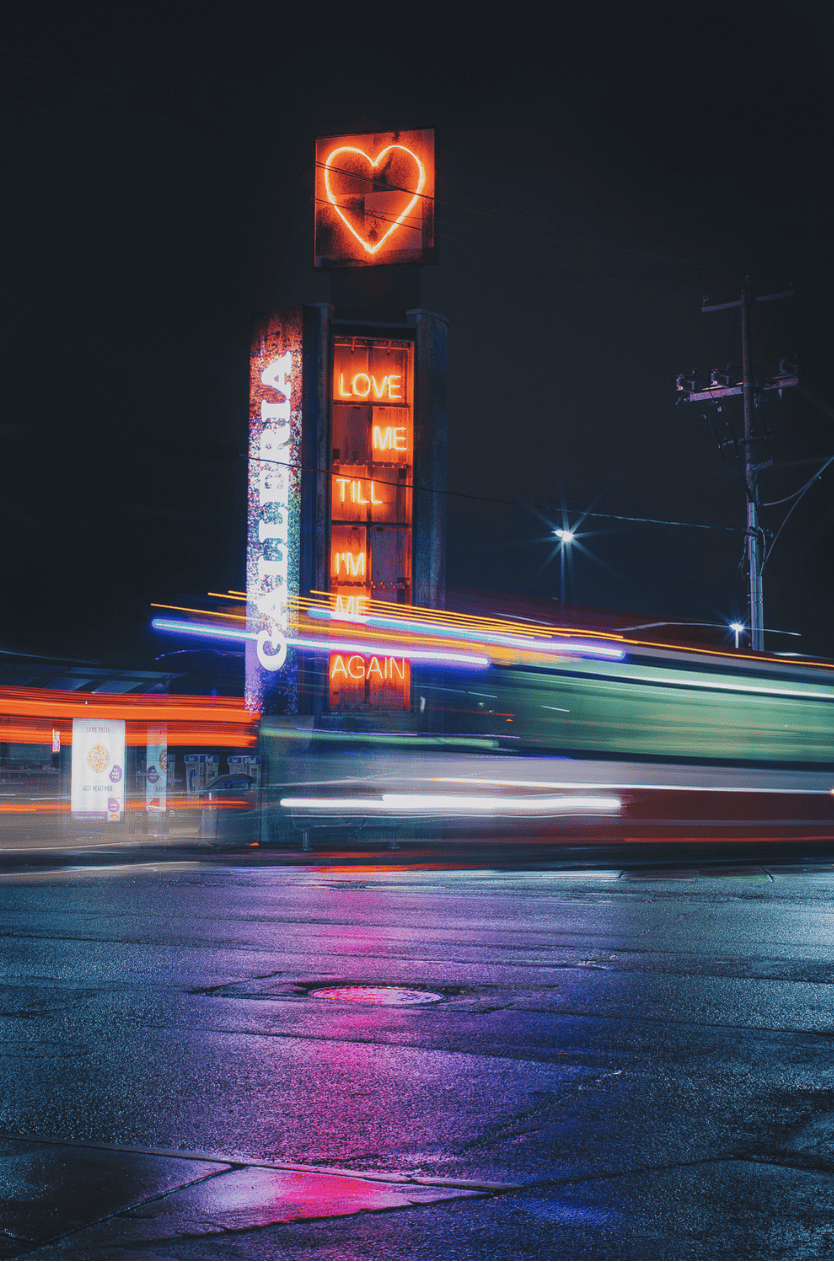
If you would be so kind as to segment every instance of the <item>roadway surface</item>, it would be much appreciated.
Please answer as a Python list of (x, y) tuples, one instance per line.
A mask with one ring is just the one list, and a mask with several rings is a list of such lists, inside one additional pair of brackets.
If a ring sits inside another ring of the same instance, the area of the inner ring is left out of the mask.
[[(834, 1253), (834, 862), (678, 868), (461, 868), (444, 859), (428, 870), (406, 855), (290, 868), (260, 857), (181, 855), (14, 869), (1, 876), (3, 1092), (1, 1258), (830, 1258)], [(312, 996), (310, 990), (348, 985), (410, 988), (425, 1002), (404, 1005)]]

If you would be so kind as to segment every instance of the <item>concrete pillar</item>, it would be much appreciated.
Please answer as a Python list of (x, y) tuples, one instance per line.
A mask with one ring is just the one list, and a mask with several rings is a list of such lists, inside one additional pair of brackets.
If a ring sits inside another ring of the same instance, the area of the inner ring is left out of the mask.
[(448, 320), (443, 316), (417, 308), (407, 311), (407, 320), (415, 329), (415, 391), (414, 424), (415, 431), (413, 552), (414, 564), (412, 599), (415, 605), (436, 608), (445, 608), (445, 557), (447, 442), (447, 370)]

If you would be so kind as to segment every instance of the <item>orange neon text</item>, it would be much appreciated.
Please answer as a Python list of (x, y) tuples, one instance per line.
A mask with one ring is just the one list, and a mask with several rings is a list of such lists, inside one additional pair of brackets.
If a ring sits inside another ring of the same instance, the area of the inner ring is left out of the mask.
[(335, 572), (338, 577), (344, 567), (345, 575), (354, 576), (360, 575), (364, 576), (366, 572), (366, 559), (365, 554), (361, 552), (357, 554), (350, 552), (337, 552), (335, 555)]
[(367, 612), (367, 603), (370, 597), (364, 596), (358, 596), (354, 595), (345, 597), (337, 594), (334, 612), (336, 614), (340, 614), (351, 616), (364, 616)]
[(383, 428), (378, 426), (373, 426), (373, 450), (388, 450), (407, 451), (407, 432), (405, 426)]
[(388, 679), (404, 681), (406, 663), (404, 659), (386, 658), (380, 659), (374, 656), (367, 660), (359, 655), (352, 655), (346, 658), (339, 654), (332, 659), (330, 673), (331, 680), (342, 677), (359, 682), (376, 677), (382, 680)]
[(380, 505), (386, 502), (375, 497), (375, 486), (374, 481), (364, 484), (370, 487), (370, 499), (364, 498), (362, 494), (363, 480), (336, 477), (335, 481), (340, 487), (339, 503), (344, 503), (348, 501), (355, 504), (366, 505), (364, 504)]
[(357, 398), (366, 399), (372, 396), (375, 400), (403, 401), (401, 374), (389, 374), (378, 380), (374, 375), (363, 372), (359, 372), (353, 376), (346, 390), (345, 383), (345, 377), (343, 373), (339, 373), (339, 383), (338, 398), (345, 399)]

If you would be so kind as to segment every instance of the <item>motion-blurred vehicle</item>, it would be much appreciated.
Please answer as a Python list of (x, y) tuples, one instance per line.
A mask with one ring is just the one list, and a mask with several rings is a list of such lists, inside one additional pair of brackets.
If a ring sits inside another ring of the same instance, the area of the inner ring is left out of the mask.
[(577, 636), (577, 642), (541, 661), (491, 662), (475, 676), (458, 668), (411, 665), (413, 712), (398, 723), (371, 711), (340, 730), (327, 714), (302, 732), (296, 718), (261, 720), (259, 744), (273, 770), (269, 802), (280, 830), (288, 819), (314, 842), (322, 829), (352, 822), (368, 837), (389, 831), (398, 839), (462, 838), (589, 842), (810, 842), (834, 840), (834, 676), (831, 663), (705, 648), (653, 644), (622, 636), (605, 649), (617, 650), (619, 657), (595, 660), (596, 645)]
[(259, 795), (254, 777), (243, 773), (227, 773), (214, 778), (206, 785), (202, 795), (203, 803), (200, 830), (200, 837), (210, 845), (232, 845), (258, 841), (258, 823)]

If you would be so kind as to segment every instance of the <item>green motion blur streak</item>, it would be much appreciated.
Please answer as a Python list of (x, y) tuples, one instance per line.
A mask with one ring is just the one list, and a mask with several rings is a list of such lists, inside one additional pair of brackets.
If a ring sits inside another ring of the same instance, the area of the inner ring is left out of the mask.
[(488, 704), (495, 715), (504, 717), (490, 728), (517, 747), (656, 757), (805, 764), (834, 764), (834, 680), (820, 669), (761, 664), (741, 669), (719, 664), (711, 668), (699, 654), (700, 664), (659, 663), (646, 657), (616, 663), (584, 661), (549, 669), (507, 668), (490, 671), (489, 687), (499, 697)]

